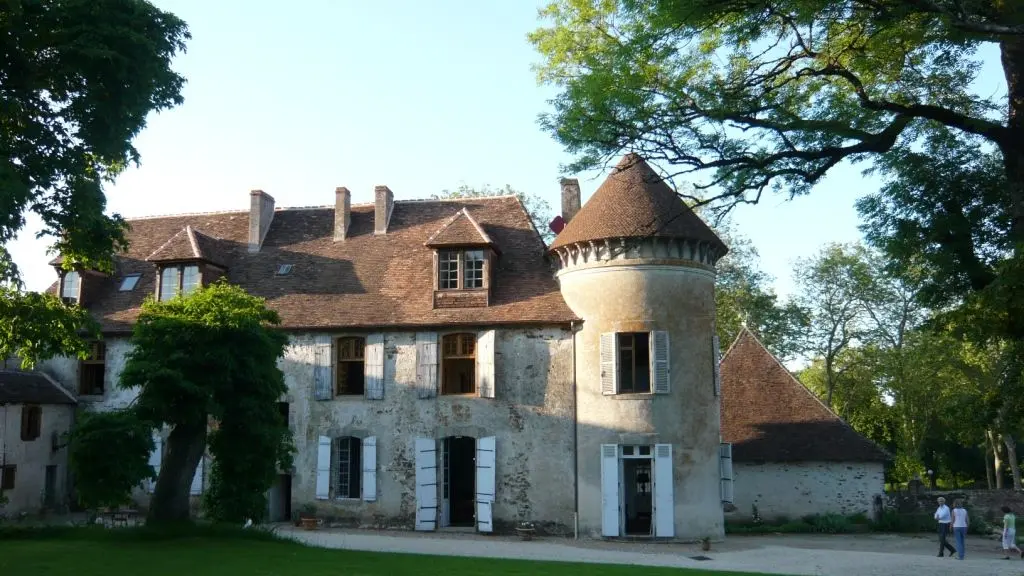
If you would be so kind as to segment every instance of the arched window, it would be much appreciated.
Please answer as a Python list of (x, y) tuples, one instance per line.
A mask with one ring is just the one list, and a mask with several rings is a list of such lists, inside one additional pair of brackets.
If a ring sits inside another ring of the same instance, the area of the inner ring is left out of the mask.
[(458, 333), (444, 336), (442, 342), (442, 383), (441, 390), (442, 394), (470, 394), (476, 392), (476, 361), (475, 357), (476, 335), (471, 333)]
[(362, 463), (362, 440), (354, 437), (341, 437), (334, 440), (335, 464), (334, 468), (335, 486), (335, 498), (342, 499), (361, 499)]
[(336, 385), (336, 395), (363, 395), (365, 386), (365, 370), (364, 361), (365, 339), (361, 337), (342, 337), (337, 340)]

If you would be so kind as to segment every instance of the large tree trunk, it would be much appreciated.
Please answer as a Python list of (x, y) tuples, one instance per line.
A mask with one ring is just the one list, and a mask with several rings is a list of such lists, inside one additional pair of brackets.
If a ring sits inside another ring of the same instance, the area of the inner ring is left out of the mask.
[(147, 523), (164, 523), (188, 521), (190, 517), (189, 499), (191, 484), (197, 467), (206, 447), (206, 426), (192, 426), (176, 425), (172, 430), (166, 442), (163, 460), (148, 513)]
[(993, 471), (995, 478), (995, 487), (998, 491), (1003, 488), (1003, 463), (999, 451), (999, 443), (996, 439), (996, 435), (992, 430), (988, 430), (986, 433), (993, 455)]
[(1021, 491), (1021, 473), (1016, 451), (1016, 443), (1013, 435), (1008, 432), (1003, 435), (1003, 441), (1006, 447), (1006, 453), (1011, 469), (1013, 478), (1014, 490)]
[(994, 488), (993, 465), (992, 455), (993, 453), (990, 443), (986, 440), (984, 444), (984, 452), (987, 487), (990, 491)]

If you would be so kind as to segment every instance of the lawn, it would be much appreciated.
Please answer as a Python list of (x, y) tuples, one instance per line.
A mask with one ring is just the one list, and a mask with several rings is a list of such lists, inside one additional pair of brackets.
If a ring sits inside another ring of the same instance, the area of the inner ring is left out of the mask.
[(654, 576), (729, 576), (730, 573), (646, 567), (536, 562), (388, 554), (317, 549), (286, 541), (225, 536), (181, 536), (169, 539), (125, 537), (118, 541), (111, 537), (113, 530), (102, 534), (78, 532), (13, 539), (0, 539), (0, 576), (133, 576), (137, 574), (147, 576), (269, 576), (273, 575), (318, 576), (376, 576), (438, 574), (449, 576), (475, 575), (500, 576), (576, 576), (635, 576), (639, 572)]

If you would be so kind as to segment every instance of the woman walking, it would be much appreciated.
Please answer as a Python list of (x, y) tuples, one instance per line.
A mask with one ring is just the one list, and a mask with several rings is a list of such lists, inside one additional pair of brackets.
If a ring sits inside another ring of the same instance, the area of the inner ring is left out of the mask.
[(1011, 550), (1015, 551), (1021, 558), (1024, 558), (1024, 552), (1016, 545), (1015, 520), (1015, 515), (1007, 505), (1001, 508), (1004, 513), (1002, 539), (1002, 545), (1005, 555), (1004, 559), (1009, 560), (1010, 556), (1009, 554)]
[(961, 499), (954, 500), (954, 506), (952, 512), (952, 525), (954, 533), (958, 558), (959, 560), (963, 560), (965, 555), (965, 543), (969, 522), (967, 510), (963, 508)]

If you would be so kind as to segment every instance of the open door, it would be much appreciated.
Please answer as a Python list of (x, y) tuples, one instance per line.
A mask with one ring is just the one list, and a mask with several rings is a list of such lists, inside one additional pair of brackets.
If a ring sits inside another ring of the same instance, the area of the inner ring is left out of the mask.
[(616, 537), (620, 535), (619, 517), (620, 503), (619, 487), (618, 444), (601, 444), (601, 475), (602, 497), (602, 536), (609, 537)]
[(416, 531), (434, 531), (437, 526), (438, 491), (437, 480), (437, 450), (436, 441), (431, 438), (415, 438), (416, 486), (416, 499), (417, 505), (415, 527)]
[(655, 444), (654, 479), (654, 506), (655, 536), (669, 538), (674, 537), (674, 499), (672, 449), (671, 444)]
[(495, 436), (478, 438), (476, 453), (476, 518), (478, 531), (489, 533), (493, 531), (493, 504), (495, 500), (496, 486), (496, 441)]

